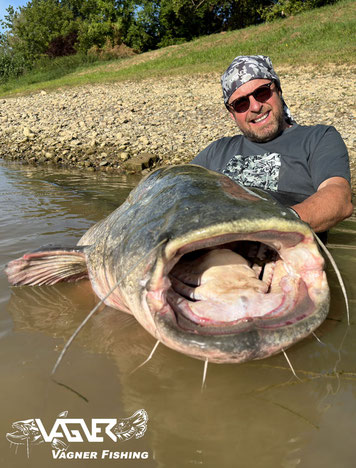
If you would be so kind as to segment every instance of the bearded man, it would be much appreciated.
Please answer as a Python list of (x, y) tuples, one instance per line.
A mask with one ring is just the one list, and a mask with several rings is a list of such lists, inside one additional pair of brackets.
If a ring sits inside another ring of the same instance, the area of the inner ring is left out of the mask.
[(270, 193), (283, 204), (292, 208), (301, 219), (309, 224), (314, 231), (320, 233), (327, 230), (352, 214), (349, 159), (347, 149), (340, 135), (334, 127), (325, 125), (301, 126), (296, 123), (283, 99), (280, 81), (273, 68), (270, 58), (262, 55), (236, 57), (222, 76), (221, 81), (225, 106), (243, 134), (230, 137), (224, 137), (212, 143), (194, 158), (193, 163), (223, 173), (245, 186), (260, 188)]

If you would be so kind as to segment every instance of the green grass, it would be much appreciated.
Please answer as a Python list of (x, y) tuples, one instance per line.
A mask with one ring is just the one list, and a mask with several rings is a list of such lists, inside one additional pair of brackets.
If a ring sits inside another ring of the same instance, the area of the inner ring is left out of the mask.
[(48, 64), (4, 85), (0, 86), (0, 96), (31, 92), (41, 89), (54, 89), (65, 86), (75, 86), (90, 83), (98, 83), (123, 80), (140, 80), (146, 78), (216, 72), (221, 73), (236, 55), (261, 54), (270, 56), (275, 67), (298, 67), (311, 66), (317, 69), (333, 64), (340, 65), (354, 65), (355, 49), (355, 0), (344, 0), (334, 5), (313, 10), (286, 19), (234, 31), (203, 37), (191, 42), (165, 48), (125, 59), (107, 62), (85, 63), (82, 58), (63, 58), (48, 66)]

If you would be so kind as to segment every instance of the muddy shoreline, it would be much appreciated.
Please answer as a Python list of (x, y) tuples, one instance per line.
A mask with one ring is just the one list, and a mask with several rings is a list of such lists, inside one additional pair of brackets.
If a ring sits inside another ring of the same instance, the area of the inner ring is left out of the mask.
[[(36, 165), (41, 164), (80, 168), (91, 171), (122, 172), (133, 172), (146, 171), (163, 164), (177, 164), (187, 162), (211, 142), (221, 137), (236, 134), (237, 130), (224, 107), (218, 74), (195, 77), (165, 78), (159, 81), (147, 80), (138, 83), (133, 81), (86, 86), (68, 89), (59, 89), (54, 92), (42, 91), (30, 95), (7, 98), (0, 98), (0, 158)], [(301, 125), (325, 124), (335, 126), (343, 138), (349, 150), (354, 194), (356, 188), (355, 117), (352, 113), (353, 99), (353, 71), (334, 68), (324, 72), (279, 70), (284, 97), (296, 121)]]

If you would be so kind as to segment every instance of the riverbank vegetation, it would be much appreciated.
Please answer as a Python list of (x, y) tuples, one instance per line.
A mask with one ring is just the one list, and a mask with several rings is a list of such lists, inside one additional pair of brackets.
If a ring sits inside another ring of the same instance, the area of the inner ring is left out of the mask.
[[(18, 11), (10, 7), (6, 19), (7, 32), (1, 35), (0, 56), (0, 91), (2, 95), (90, 83), (196, 73), (221, 72), (233, 57), (239, 54), (261, 54), (270, 55), (275, 65), (292, 66), (321, 66), (331, 64), (351, 64), (355, 53), (354, 38), (354, 0), (343, 0), (336, 3), (332, 0), (282, 0), (271, 5), (271, 1), (227, 0), (219, 2), (209, 0), (198, 2), (184, 0), (127, 2), (88, 0), (84, 2), (76, 0), (33, 0)], [(326, 3), (334, 4), (310, 10), (302, 11)]]

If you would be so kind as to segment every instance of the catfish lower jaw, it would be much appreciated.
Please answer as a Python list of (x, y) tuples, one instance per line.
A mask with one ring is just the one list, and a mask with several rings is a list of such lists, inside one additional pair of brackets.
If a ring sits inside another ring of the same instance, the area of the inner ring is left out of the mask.
[(315, 311), (315, 305), (309, 296), (307, 286), (303, 281), (298, 281), (298, 287), (292, 297), (288, 297), (287, 292), (281, 297), (281, 302), (277, 308), (262, 314), (247, 317), (242, 317), (233, 321), (226, 321), (200, 320), (190, 315), (184, 309), (184, 307), (189, 307), (189, 303), (182, 303), (187, 301), (181, 298), (170, 291), (167, 294), (167, 302), (169, 306), (159, 312), (163, 315), (167, 313), (174, 314), (176, 323), (178, 327), (187, 332), (196, 333), (203, 335), (220, 335), (235, 334), (245, 330), (246, 326), (253, 324), (255, 327), (263, 329), (271, 328), (275, 328), (292, 325), (298, 321), (305, 319)]
[[(308, 335), (324, 320), (327, 312), (328, 289), (323, 268), (323, 259), (311, 241), (298, 233), (284, 233), (280, 236), (275, 232), (262, 231), (248, 235), (230, 234), (185, 245), (181, 247), (163, 269), (164, 275), (158, 283), (165, 287), (150, 288), (147, 299), (157, 329), (155, 334), (160, 341), (171, 348), (200, 359), (207, 359), (213, 362), (239, 362), (266, 357), (279, 352)], [(173, 273), (181, 263), (188, 265), (191, 257), (192, 264), (213, 250), (222, 252), (229, 249), (245, 257), (252, 268), (257, 267), (261, 281), (272, 263), (274, 264), (272, 277), (267, 279), (268, 289), (264, 292), (249, 289), (236, 292), (245, 298), (239, 311), (238, 304), (227, 304), (225, 316), (221, 303), (213, 304), (208, 300), (197, 300), (183, 295), (185, 289), (177, 291)], [(255, 259), (251, 258), (251, 250), (260, 253)], [(200, 314), (194, 309), (201, 306)], [(268, 338), (272, 333), (274, 342)], [(211, 312), (205, 312), (211, 307)]]
[(154, 318), (157, 329), (156, 338), (168, 347), (197, 359), (217, 363), (241, 363), (255, 359), (262, 359), (278, 353), (306, 337), (317, 328), (327, 315), (328, 305), (323, 303), (317, 314), (310, 314), (308, 318), (296, 321), (293, 325), (283, 325), (276, 320), (271, 320), (270, 327), (264, 327), (261, 318), (241, 320), (234, 326), (230, 333), (224, 334), (202, 334), (199, 329), (187, 331), (183, 329), (177, 324), (176, 317), (171, 309), (161, 313), (157, 313)]
[(325, 318), (328, 312), (328, 302), (324, 301), (317, 305), (311, 300), (303, 283), (301, 287), (299, 296), (292, 312), (282, 317), (260, 317), (239, 319), (236, 323), (227, 323), (219, 327), (206, 325), (202, 326), (192, 322), (175, 310), (167, 301), (160, 311), (156, 312), (153, 318), (156, 329), (155, 335), (158, 340), (171, 349), (201, 360), (217, 363), (242, 363), (251, 360), (269, 357), (286, 349), (306, 337), (318, 327)]
[[(298, 281), (298, 288), (294, 291), (292, 296), (288, 296), (288, 292), (284, 292), (271, 300), (276, 299), (277, 308), (258, 313), (253, 316), (241, 316), (235, 320), (219, 320), (205, 319), (198, 316), (191, 310), (189, 301), (183, 298), (171, 291), (167, 292), (167, 301), (175, 315), (177, 324), (181, 329), (190, 332), (206, 335), (234, 334), (239, 332), (244, 328), (240, 324), (257, 322), (259, 328), (278, 327), (292, 324), (299, 320), (304, 318), (314, 311), (313, 304), (309, 297), (307, 289), (304, 282)], [(266, 293), (266, 297), (258, 298), (259, 306), (263, 307), (265, 301), (269, 305), (269, 299)], [(309, 306), (301, 311), (301, 304)]]

